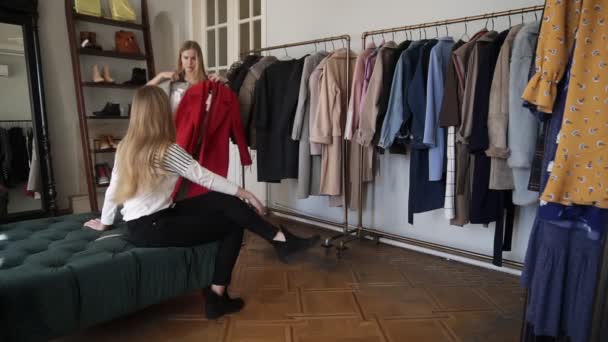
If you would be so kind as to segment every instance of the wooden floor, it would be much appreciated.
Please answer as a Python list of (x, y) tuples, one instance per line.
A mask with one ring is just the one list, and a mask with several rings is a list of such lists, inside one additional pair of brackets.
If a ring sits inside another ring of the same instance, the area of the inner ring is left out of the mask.
[[(200, 293), (192, 293), (134, 314), (93, 328), (59, 340), (63, 342), (82, 341), (188, 341), (279, 342), (326, 342), (487, 341), (518, 341), (523, 303), (523, 292), (516, 277), (385, 245), (376, 245), (371, 241), (355, 242), (339, 261), (333, 250), (328, 255), (323, 247), (318, 247), (289, 266), (278, 262), (268, 244), (261, 239), (248, 235), (234, 275), (231, 295), (243, 296), (246, 305), (242, 312), (214, 321), (207, 321), (202, 314), (202, 297)], [(314, 232), (313, 228), (291, 224), (299, 233), (308, 234)], [(321, 231), (321, 235), (328, 235), (327, 231)]]

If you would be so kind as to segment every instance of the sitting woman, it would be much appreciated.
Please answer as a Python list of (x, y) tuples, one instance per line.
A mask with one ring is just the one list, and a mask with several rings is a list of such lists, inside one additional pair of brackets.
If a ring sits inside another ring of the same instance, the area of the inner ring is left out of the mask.
[[(253, 194), (204, 168), (175, 143), (176, 133), (167, 95), (156, 86), (144, 86), (135, 92), (127, 135), (119, 144), (110, 185), (106, 193), (101, 218), (86, 222), (85, 226), (97, 230), (105, 230), (113, 224), (118, 205), (123, 204), (122, 215), (127, 224), (130, 242), (139, 247), (187, 247), (215, 241), (219, 242), (212, 285), (206, 290), (205, 313), (210, 320), (226, 314), (239, 311), (245, 304), (241, 298), (229, 298), (226, 288), (230, 283), (232, 272), (242, 245), (243, 230), (247, 229), (268, 241), (274, 248), (280, 260), (286, 262), (291, 255), (309, 248), (319, 240), (318, 236), (307, 238), (297, 237), (282, 227), (276, 227), (264, 220), (265, 208)], [(208, 188), (212, 192), (173, 203), (171, 195), (179, 176)]]

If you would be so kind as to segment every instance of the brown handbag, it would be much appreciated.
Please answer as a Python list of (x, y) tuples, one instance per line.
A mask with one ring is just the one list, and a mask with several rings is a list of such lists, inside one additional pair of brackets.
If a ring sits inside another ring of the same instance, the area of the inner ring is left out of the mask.
[(120, 30), (115, 33), (115, 39), (116, 51), (120, 53), (131, 54), (141, 54), (139, 46), (135, 38), (134, 32)]

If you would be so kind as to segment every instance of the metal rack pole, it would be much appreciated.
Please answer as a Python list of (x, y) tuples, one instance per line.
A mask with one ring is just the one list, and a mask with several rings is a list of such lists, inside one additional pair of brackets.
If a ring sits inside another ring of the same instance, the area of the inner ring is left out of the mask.
[[(362, 239), (367, 235), (373, 237), (377, 244), (380, 238), (384, 238), (399, 242), (412, 243), (419, 245), (424, 244), (428, 248), (443, 251), (447, 251), (468, 257), (472, 257), (476, 259), (485, 261), (490, 260), (488, 256), (473, 252), (442, 245), (429, 243), (413, 239), (411, 239), (369, 228), (363, 226), (362, 219), (363, 165), (364, 147), (360, 145), (360, 155), (361, 159), (359, 177), (359, 186), (360, 190), (359, 197), (359, 213), (356, 237), (351, 237), (340, 242), (339, 250), (344, 249), (347, 243), (357, 240), (357, 238)], [(485, 14), (419, 24), (402, 26), (363, 32), (361, 37), (362, 41), (362, 49), (365, 49), (367, 37), (379, 34), (387, 33), (447, 25), (513, 15), (541, 11), (544, 9), (544, 5), (539, 5), (516, 9)], [(522, 264), (514, 261), (505, 260), (505, 264), (521, 268)]]
[[(311, 221), (342, 228), (342, 232), (328, 238), (324, 241), (323, 246), (328, 248), (332, 246), (332, 241), (349, 236), (357, 232), (357, 229), (349, 229), (348, 216), (348, 203), (346, 189), (348, 175), (346, 162), (348, 153), (348, 147), (345, 141), (342, 141), (341, 146), (343, 153), (341, 173), (342, 175), (342, 188), (344, 217), (342, 223), (335, 222), (318, 218), (313, 216), (301, 214), (291, 210), (287, 210), (274, 207), (270, 204), (270, 184), (266, 184), (267, 193), (266, 200), (266, 206), (269, 211), (278, 213), (284, 215), (292, 216)], [(302, 46), (320, 43), (340, 40), (345, 42), (346, 54), (346, 87), (347, 91), (346, 98), (350, 98), (350, 62), (351, 39), (350, 35), (339, 35), (316, 39), (272, 46), (255, 49), (243, 52), (241, 56), (249, 54), (281, 49), (285, 49), (291, 47)], [(342, 249), (347, 248), (341, 243), (338, 252)], [(243, 177), (242, 181), (244, 186), (245, 182), (244, 177), (244, 166), (243, 169)]]

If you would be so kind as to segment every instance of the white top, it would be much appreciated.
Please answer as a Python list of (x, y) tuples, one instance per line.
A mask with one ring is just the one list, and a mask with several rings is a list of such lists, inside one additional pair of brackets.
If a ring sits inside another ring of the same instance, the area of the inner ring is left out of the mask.
[[(172, 144), (167, 150), (162, 162), (156, 161), (154, 166), (167, 172), (167, 175), (160, 175), (161, 179), (156, 188), (151, 191), (138, 193), (133, 197), (124, 202), (121, 213), (125, 221), (129, 221), (146, 216), (167, 208), (173, 204), (171, 195), (180, 176), (213, 191), (234, 195), (238, 192), (238, 186), (223, 177), (204, 168), (177, 144)], [(119, 175), (115, 164), (113, 170), (110, 184), (105, 195), (101, 218), (101, 222), (105, 225), (113, 225), (118, 205), (113, 201), (116, 191)]]

